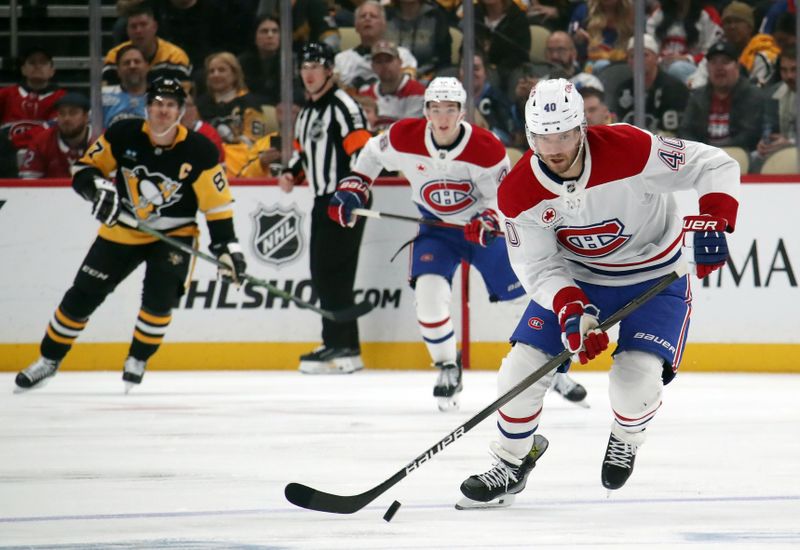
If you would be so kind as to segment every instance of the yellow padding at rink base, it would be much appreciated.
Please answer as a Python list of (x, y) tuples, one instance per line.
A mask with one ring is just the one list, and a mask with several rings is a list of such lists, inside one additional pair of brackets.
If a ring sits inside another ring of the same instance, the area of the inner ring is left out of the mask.
[[(165, 343), (149, 363), (147, 368), (165, 370), (293, 370), (297, 368), (299, 356), (314, 349), (319, 343)], [(715, 344), (700, 343), (687, 345), (680, 370), (686, 372), (749, 372), (800, 373), (800, 364), (795, 359), (800, 353), (800, 344)], [(423, 344), (419, 342), (396, 342), (392, 343), (362, 343), (362, 353), (366, 368), (385, 370), (413, 370), (430, 368), (430, 360)], [(121, 370), (130, 343), (84, 343), (75, 345), (62, 366), (63, 370), (87, 371), (94, 370)], [(11, 372), (26, 368), (38, 355), (38, 344), (0, 344), (0, 371)], [(470, 348), (472, 368), (478, 370), (497, 370), (502, 359), (509, 350), (509, 343), (473, 342)], [(575, 370), (607, 370), (611, 362), (610, 352), (585, 366), (576, 365)]]

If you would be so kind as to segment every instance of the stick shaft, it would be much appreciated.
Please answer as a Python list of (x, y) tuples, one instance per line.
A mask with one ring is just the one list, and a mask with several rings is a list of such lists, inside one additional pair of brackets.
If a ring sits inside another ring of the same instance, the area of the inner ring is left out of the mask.
[[(409, 216), (384, 212), (369, 209), (355, 208), (352, 213), (360, 216), (378, 219), (383, 218), (409, 222), (421, 225), (426, 225), (438, 227), (458, 229), (464, 230), (464, 225), (447, 222), (441, 220)], [(491, 231), (496, 236), (505, 236), (503, 231)]]
[[(248, 274), (243, 274), (242, 279), (252, 285), (266, 288), (270, 293), (293, 302), (301, 308), (313, 311), (328, 319), (336, 321), (348, 321), (354, 313), (357, 317), (369, 311), (372, 307), (366, 308), (360, 304), (356, 305), (353, 312), (346, 311), (341, 314), (323, 309), (304, 301), (268, 282)], [(179, 240), (169, 236), (151, 227), (147, 223), (135, 219), (126, 212), (122, 212), (119, 217), (120, 221), (126, 225), (134, 228), (165, 242), (186, 253), (204, 260), (218, 267), (229, 268), (229, 266), (215, 257), (191, 246)]]

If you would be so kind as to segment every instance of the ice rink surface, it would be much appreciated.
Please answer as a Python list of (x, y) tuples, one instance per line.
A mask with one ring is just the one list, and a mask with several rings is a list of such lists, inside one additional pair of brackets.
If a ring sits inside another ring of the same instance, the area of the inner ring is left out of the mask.
[[(59, 373), (44, 389), (20, 395), (12, 394), (13, 374), (0, 372), (0, 547), (35, 549), (381, 549), (716, 548), (800, 548), (800, 375), (682, 374), (666, 389), (664, 403), (649, 431), (648, 443), (638, 453), (634, 474), (624, 488), (608, 497), (600, 482), (600, 466), (610, 427), (606, 373), (574, 372), (588, 390), (591, 409), (580, 409), (554, 394), (547, 395), (541, 431), (551, 443), (513, 507), (499, 510), (455, 511), (462, 479), (489, 468), (488, 443), (494, 436), (494, 419), (488, 419), (357, 514), (341, 516), (298, 509), (284, 499), (283, 488), (291, 480), (342, 495), (361, 493), (385, 480), (494, 399), (495, 373), (467, 371), (460, 413), (439, 414), (430, 393), (436, 372), (430, 371), (368, 371), (348, 376), (305, 376), (291, 372), (148, 372), (141, 387), (124, 396), (119, 372)], [(394, 499), (404, 503), (390, 524), (381, 517)]]

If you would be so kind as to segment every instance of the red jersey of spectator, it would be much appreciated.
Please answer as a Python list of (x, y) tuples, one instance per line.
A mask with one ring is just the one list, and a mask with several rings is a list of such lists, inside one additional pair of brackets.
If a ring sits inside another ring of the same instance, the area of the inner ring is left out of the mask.
[(0, 89), (0, 129), (8, 132), (10, 140), (15, 148), (19, 149), (28, 147), (33, 138), (45, 128), (45, 123), (56, 116), (55, 102), (67, 92), (52, 85), (38, 91), (32, 90), (23, 85), (19, 84)]
[(77, 148), (72, 148), (59, 137), (59, 126), (52, 126), (39, 133), (30, 143), (20, 167), (19, 174), (21, 178), (71, 178), (71, 168), (74, 163), (83, 156), (87, 148), (92, 142), (91, 137), (87, 131), (87, 139)]

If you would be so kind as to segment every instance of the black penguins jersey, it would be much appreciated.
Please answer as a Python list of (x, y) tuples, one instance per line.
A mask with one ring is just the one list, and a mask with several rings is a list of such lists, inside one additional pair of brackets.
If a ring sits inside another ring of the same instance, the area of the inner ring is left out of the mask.
[[(180, 125), (173, 145), (161, 146), (151, 143), (148, 123), (140, 119), (121, 120), (109, 128), (73, 167), (73, 187), (90, 201), (94, 193), (93, 175), (100, 175), (109, 180), (113, 175), (122, 210), (154, 228), (174, 236), (193, 236), (199, 234), (195, 219), (198, 209), (205, 214), (214, 242), (232, 240), (233, 199), (224, 170), (218, 162), (218, 151), (210, 140)], [(157, 240), (138, 230), (118, 224), (112, 227), (102, 225), (98, 233), (101, 237), (114, 242), (126, 244), (145, 244)]]

